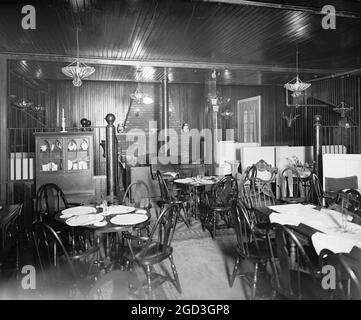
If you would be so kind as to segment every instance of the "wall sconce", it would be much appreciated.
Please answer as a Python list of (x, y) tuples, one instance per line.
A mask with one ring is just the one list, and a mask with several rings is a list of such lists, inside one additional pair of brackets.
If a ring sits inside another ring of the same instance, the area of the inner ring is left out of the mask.
[(123, 133), (125, 131), (125, 127), (123, 125), (119, 124), (118, 124), (117, 128), (117, 132), (119, 133)]
[(225, 110), (225, 111), (221, 113), (221, 116), (226, 119), (228, 119), (226, 120), (230, 119), (231, 116), (232, 118), (233, 113), (228, 109)]
[(135, 117), (139, 117), (140, 113), (140, 109), (138, 108), (137, 107), (134, 111), (134, 113)]

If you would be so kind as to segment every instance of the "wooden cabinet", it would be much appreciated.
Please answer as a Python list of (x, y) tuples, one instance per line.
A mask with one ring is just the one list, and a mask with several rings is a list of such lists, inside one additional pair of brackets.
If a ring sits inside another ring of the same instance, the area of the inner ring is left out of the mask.
[(94, 195), (94, 167), (93, 144), (93, 132), (69, 132), (65, 133), (55, 132), (53, 133), (35, 133), (36, 141), (36, 191), (42, 184), (49, 183), (54, 183), (60, 186), (69, 200), (78, 202), (83, 201)]

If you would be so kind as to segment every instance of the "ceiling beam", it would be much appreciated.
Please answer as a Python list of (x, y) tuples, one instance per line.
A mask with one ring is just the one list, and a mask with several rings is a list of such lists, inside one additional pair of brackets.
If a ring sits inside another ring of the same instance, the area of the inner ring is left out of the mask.
[[(310, 7), (302, 5), (292, 5), (288, 4), (262, 1), (238, 0), (199, 0), (204, 2), (225, 3), (230, 4), (243, 5), (261, 7), (286, 10), (307, 12), (314, 14), (325, 15), (321, 12), (322, 8)], [(353, 12), (338, 10), (336, 5), (336, 16), (350, 18), (361, 19), (361, 12)]]
[(350, 76), (356, 74), (361, 74), (361, 68), (357, 68), (359, 69), (348, 70), (350, 71), (344, 72), (333, 74), (319, 78), (309, 80), (306, 82), (314, 82), (331, 79), (337, 78), (345, 76)]
[[(234, 70), (253, 71), (283, 73), (292, 73), (296, 72), (296, 67), (287, 67), (272, 65), (239, 64), (227, 63), (194, 62), (188, 61), (155, 60), (134, 60), (112, 59), (80, 57), (81, 61), (88, 64), (127, 66), (138, 66), (142, 67), (147, 66), (157, 67), (180, 68), (226, 70), (224, 69)], [(75, 60), (73, 56), (67, 56), (48, 54), (20, 53), (4, 52), (0, 52), (0, 56), (10, 60), (29, 60), (47, 62), (60, 62), (69, 63)], [(307, 68), (299, 68), (299, 73), (322, 74), (328, 75), (334, 73), (347, 72), (347, 69), (329, 69)]]

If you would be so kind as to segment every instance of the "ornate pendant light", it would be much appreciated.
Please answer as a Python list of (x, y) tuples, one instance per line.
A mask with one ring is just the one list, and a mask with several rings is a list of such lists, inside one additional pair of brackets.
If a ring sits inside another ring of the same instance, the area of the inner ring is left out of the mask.
[(148, 104), (152, 104), (154, 101), (151, 97), (145, 96), (143, 92), (140, 89), (139, 84), (140, 78), (140, 74), (141, 70), (138, 68), (137, 67), (136, 74), (137, 87), (134, 93), (130, 94), (130, 98), (137, 104), (142, 104), (140, 103)]
[(79, 38), (78, 36), (79, 30), (78, 27), (76, 31), (77, 51), (77, 56), (76, 60), (71, 63), (67, 66), (62, 68), (62, 72), (67, 76), (74, 79), (73, 80), (72, 82), (74, 86), (79, 87), (82, 85), (82, 79), (83, 79), (89, 76), (95, 72), (95, 68), (91, 67), (80, 61), (79, 54)]
[(333, 112), (334, 111), (337, 113), (339, 113), (341, 118), (339, 122), (339, 126), (343, 126), (348, 127), (350, 126), (350, 120), (353, 122), (351, 118), (349, 120), (346, 114), (354, 109), (352, 106), (350, 106), (344, 102), (345, 98), (345, 85), (344, 76), (342, 79), (342, 100), (340, 104), (336, 107), (333, 108)]
[(286, 89), (293, 92), (292, 95), (292, 97), (296, 98), (302, 95), (302, 92), (309, 88), (311, 85), (311, 84), (303, 82), (302, 81), (299, 77), (298, 70), (298, 57), (299, 53), (297, 49), (296, 54), (296, 72), (297, 70), (296, 78), (293, 79), (289, 82), (283, 85)]

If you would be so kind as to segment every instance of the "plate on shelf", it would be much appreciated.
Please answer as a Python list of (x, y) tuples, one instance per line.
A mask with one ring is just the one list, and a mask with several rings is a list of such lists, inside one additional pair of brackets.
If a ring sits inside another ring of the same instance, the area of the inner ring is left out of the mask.
[(40, 146), (40, 150), (43, 152), (45, 152), (49, 150), (50, 150), (50, 146), (48, 141), (46, 140), (44, 140), (44, 143)]
[(135, 225), (143, 222), (147, 220), (148, 220), (148, 216), (144, 214), (138, 213), (128, 213), (130, 214), (126, 214), (118, 215), (114, 217), (110, 220), (110, 222), (116, 225), (124, 225), (122, 226), (131, 225)]
[(62, 211), (62, 216), (59, 217), (61, 217), (65, 215), (76, 216), (88, 214), (92, 214), (97, 212), (97, 211), (94, 207), (86, 206), (75, 206), (77, 207), (73, 207), (63, 210)]
[(71, 151), (76, 151), (77, 149), (77, 145), (75, 141), (73, 140), (71, 140), (68, 144), (68, 150)]
[(80, 146), (82, 150), (86, 151), (87, 149), (88, 151), (88, 146), (89, 148), (88, 143), (84, 138), (83, 141)]
[(62, 143), (58, 140), (55, 141), (55, 146), (58, 151), (62, 150)]

